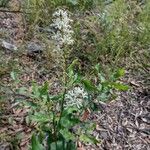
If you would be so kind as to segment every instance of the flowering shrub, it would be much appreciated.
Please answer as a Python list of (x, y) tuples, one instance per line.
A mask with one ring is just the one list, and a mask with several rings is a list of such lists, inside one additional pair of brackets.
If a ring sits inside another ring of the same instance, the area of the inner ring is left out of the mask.
[(90, 112), (93, 111), (100, 110), (97, 108), (100, 100), (102, 100), (105, 101), (111, 100), (115, 90), (127, 90), (128, 87), (116, 81), (124, 75), (124, 70), (120, 69), (111, 75), (109, 80), (106, 80), (104, 76), (100, 73), (97, 65), (92, 72), (96, 72), (91, 76), (94, 78), (98, 76), (98, 81), (94, 85), (91, 80), (85, 78), (85, 77), (75, 73), (74, 71), (74, 67), (77, 61), (75, 61), (67, 68), (66, 73), (67, 79), (65, 83), (63, 84), (64, 88), (62, 92), (61, 92), (56, 95), (50, 95), (48, 85), (46, 82), (43, 86), (39, 86), (35, 83), (32, 88), (32, 92), (27, 91), (28, 95), (32, 100), (24, 102), (25, 105), (30, 106), (31, 110), (29, 120), (37, 123), (36, 128), (38, 129), (36, 134), (34, 133), (32, 137), (32, 150), (43, 149), (54, 149), (59, 150), (60, 148), (64, 150), (76, 149), (76, 141), (80, 140), (81, 141), (87, 143), (88, 142), (95, 144), (99, 142), (92, 136), (92, 132), (95, 128), (95, 124), (91, 121), (88, 118)]
[[(63, 63), (62, 62), (63, 75), (61, 79), (63, 88), (61, 92), (55, 95), (49, 94), (49, 87), (46, 82), (43, 86), (39, 86), (35, 83), (32, 88), (32, 92), (26, 90), (26, 94), (31, 93), (27, 96), (31, 98), (30, 101), (24, 101), (24, 104), (30, 106), (30, 112), (29, 110), (30, 117), (26, 119), (37, 123), (36, 128), (36, 133), (34, 133), (31, 140), (31, 144), (32, 150), (52, 149), (53, 150), (72, 150), (76, 149), (76, 142), (79, 140), (83, 142), (89, 142), (95, 144), (99, 142), (92, 135), (92, 131), (95, 126), (88, 118), (90, 111), (96, 111), (95, 107), (98, 103), (98, 101), (105, 100), (109, 100), (113, 94), (114, 89), (121, 90), (127, 90), (128, 87), (117, 82), (120, 77), (124, 75), (124, 70), (119, 70), (111, 75), (107, 80), (100, 71), (100, 67), (101, 66), (97, 65), (93, 68), (90, 79), (79, 74), (80, 70), (76, 73), (74, 68), (80, 64), (77, 59), (73, 61), (69, 66), (67, 62), (69, 55), (68, 51), (70, 51), (69, 47), (74, 41), (72, 37), (73, 31), (70, 24), (72, 21), (70, 18), (69, 12), (62, 9), (58, 9), (53, 15), (53, 22), (51, 25), (55, 30), (55, 31), (52, 37), (55, 43), (56, 47), (55, 51), (60, 52), (60, 55), (62, 55)], [(97, 78), (97, 82), (92, 83), (92, 78)], [(88, 131), (86, 130), (88, 127)]]

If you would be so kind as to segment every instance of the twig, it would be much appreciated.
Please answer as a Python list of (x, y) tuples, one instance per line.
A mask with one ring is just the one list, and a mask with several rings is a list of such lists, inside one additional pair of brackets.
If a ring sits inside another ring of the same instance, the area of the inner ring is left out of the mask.
[(0, 12), (11, 13), (20, 13), (31, 14), (26, 12), (21, 11), (17, 10), (19, 11), (10, 10), (6, 10), (0, 9)]

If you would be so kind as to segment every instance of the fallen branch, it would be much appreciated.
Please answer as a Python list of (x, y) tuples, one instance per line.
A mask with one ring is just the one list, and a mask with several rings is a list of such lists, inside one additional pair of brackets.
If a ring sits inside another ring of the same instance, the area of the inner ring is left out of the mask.
[(25, 12), (18, 10), (19, 11), (11, 10), (4, 10), (0, 9), (0, 12), (9, 13), (20, 13), (31, 14), (26, 12)]

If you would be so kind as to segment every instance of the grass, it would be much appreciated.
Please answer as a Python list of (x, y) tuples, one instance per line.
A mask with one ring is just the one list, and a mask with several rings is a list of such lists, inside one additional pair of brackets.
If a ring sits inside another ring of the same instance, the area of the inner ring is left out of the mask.
[[(68, 9), (72, 12), (72, 16), (75, 20), (74, 30), (76, 31), (76, 43), (74, 46), (74, 50), (77, 51), (77, 48), (80, 52), (82, 51), (84, 56), (85, 56), (92, 61), (99, 60), (102, 55), (106, 56), (115, 61), (121, 60), (123, 57), (127, 57), (134, 53), (135, 49), (142, 49), (140, 48), (147, 49), (149, 46), (150, 36), (150, 23), (149, 12), (150, 2), (147, 0), (145, 2), (127, 1), (117, 0), (113, 2), (108, 3), (107, 1), (103, 2), (104, 1), (83, 1), (81, 0), (77, 1), (65, 0), (67, 1), (55, 0), (50, 1), (46, 0), (45, 1), (41, 0), (39, 1), (35, 0), (28, 0), (30, 1), (25, 1), (24, 5), (24, 9), (26, 13), (26, 19), (29, 24), (26, 39), (33, 38), (33, 34), (38, 37), (38, 33), (36, 33), (35, 27), (37, 26), (45, 28), (50, 26), (51, 20), (51, 15), (55, 8), (64, 6), (63, 7)], [(78, 35), (83, 35), (79, 37)], [(81, 37), (84, 36), (84, 39)]]

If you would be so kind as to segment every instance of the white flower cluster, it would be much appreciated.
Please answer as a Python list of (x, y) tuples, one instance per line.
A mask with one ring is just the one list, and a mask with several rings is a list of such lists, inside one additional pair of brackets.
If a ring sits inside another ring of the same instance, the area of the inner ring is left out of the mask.
[(75, 106), (80, 109), (83, 105), (85, 99), (88, 99), (88, 95), (86, 91), (85, 93), (85, 90), (81, 87), (76, 87), (72, 90), (69, 90), (65, 96), (65, 102), (66, 102), (64, 106), (65, 106), (65, 108), (72, 106)]
[(73, 33), (73, 32), (72, 28), (70, 24), (73, 20), (72, 20), (69, 18), (70, 16), (68, 12), (61, 9), (60, 9), (55, 12), (54, 11), (53, 17), (53, 21), (52, 19), (53, 23), (51, 25), (55, 30), (54, 34), (53, 34), (52, 38), (54, 41), (56, 45), (57, 49), (57, 50), (61, 50), (61, 47), (65, 45), (69, 45), (73, 44), (74, 41), (72, 37)]

